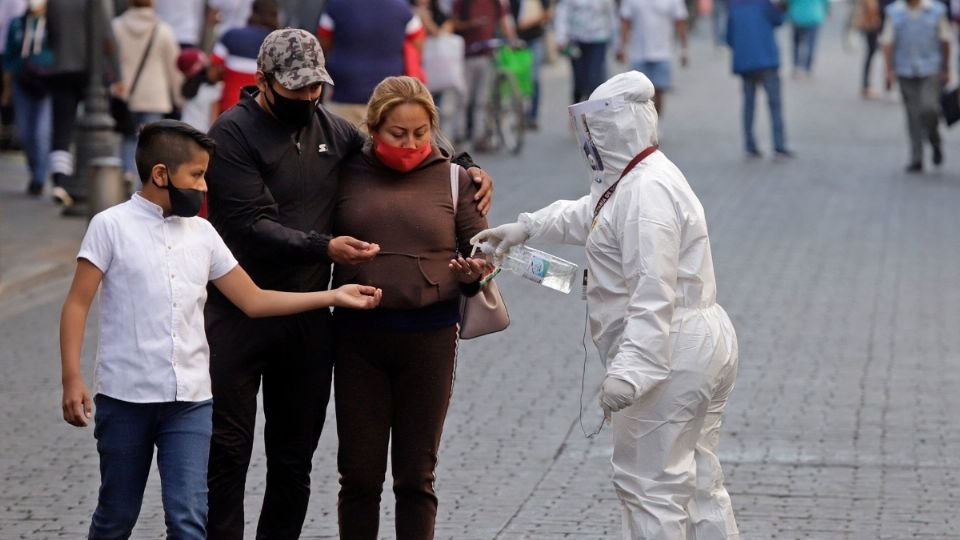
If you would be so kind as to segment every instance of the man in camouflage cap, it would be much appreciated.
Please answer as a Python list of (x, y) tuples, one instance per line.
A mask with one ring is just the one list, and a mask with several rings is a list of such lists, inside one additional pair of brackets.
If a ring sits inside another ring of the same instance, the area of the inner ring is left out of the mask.
[(257, 70), (263, 73), (272, 75), (276, 81), (286, 89), (295, 90), (317, 83), (334, 84), (325, 68), (324, 54), (317, 39), (311, 34), (302, 29), (284, 28), (270, 33), (261, 45), (257, 61)]
[[(244, 88), (239, 102), (222, 114), (208, 132), (218, 145), (207, 172), (209, 219), (257, 285), (283, 291), (326, 290), (332, 264), (360, 264), (377, 256), (378, 246), (350, 237), (330, 237), (340, 162), (363, 147), (366, 139), (354, 125), (319, 105), (323, 83), (332, 84), (318, 40), (306, 31), (287, 28), (269, 33), (259, 51), (255, 87)], [(245, 482), (253, 446), (258, 392), (262, 386), (266, 425), (264, 441), (268, 472), (256, 538), (299, 538), (309, 501), (311, 461), (323, 427), (332, 378), (333, 331), (330, 310), (320, 310), (293, 316), (250, 320), (215, 289), (211, 289), (205, 312), (206, 329), (210, 348), (213, 403), (213, 432), (210, 451), (208, 539), (243, 539)], [(490, 205), (491, 180), (466, 157), (455, 159), (481, 183), (478, 205), (484, 214)]]

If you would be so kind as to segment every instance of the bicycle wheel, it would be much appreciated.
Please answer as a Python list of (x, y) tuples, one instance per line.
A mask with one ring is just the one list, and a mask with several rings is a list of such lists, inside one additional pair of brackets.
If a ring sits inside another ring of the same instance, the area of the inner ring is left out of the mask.
[(522, 149), (524, 136), (524, 103), (516, 79), (512, 73), (502, 70), (498, 70), (496, 75), (491, 102), (493, 115), (495, 134), (498, 146), (507, 150), (514, 154), (519, 154)]

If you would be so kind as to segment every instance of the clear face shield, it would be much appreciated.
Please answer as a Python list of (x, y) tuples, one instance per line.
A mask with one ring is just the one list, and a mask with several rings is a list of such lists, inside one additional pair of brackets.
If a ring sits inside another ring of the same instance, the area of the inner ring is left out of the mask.
[(588, 117), (603, 110), (619, 108), (624, 105), (624, 98), (622, 94), (608, 98), (591, 100), (571, 105), (567, 109), (573, 123), (578, 146), (581, 151), (581, 156), (589, 169), (592, 180), (597, 183), (602, 183), (603, 179), (604, 165), (601, 155), (596, 144), (595, 136), (591, 132), (588, 122)]

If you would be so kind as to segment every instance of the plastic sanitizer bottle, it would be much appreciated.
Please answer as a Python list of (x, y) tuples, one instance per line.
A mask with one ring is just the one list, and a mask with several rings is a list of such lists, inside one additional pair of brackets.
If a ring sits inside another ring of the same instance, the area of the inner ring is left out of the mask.
[(493, 246), (485, 242), (476, 247), (490, 258), (495, 265), (502, 269), (508, 270), (534, 282), (566, 294), (570, 292), (577, 277), (577, 264), (522, 244), (511, 247), (504, 255), (495, 258)]

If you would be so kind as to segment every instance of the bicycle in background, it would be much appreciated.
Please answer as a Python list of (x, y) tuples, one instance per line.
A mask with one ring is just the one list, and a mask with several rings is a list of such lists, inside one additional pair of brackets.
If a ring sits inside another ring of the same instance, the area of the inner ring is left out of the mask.
[(489, 96), (485, 115), (487, 131), (485, 138), (489, 145), (484, 150), (497, 151), (506, 150), (515, 155), (519, 154), (523, 148), (525, 125), (525, 109), (522, 80), (531, 80), (532, 55), (524, 42), (508, 43), (501, 39), (493, 39), (474, 44), (471, 50), (496, 50), (491, 57), (494, 67), (494, 74), (490, 79)]

